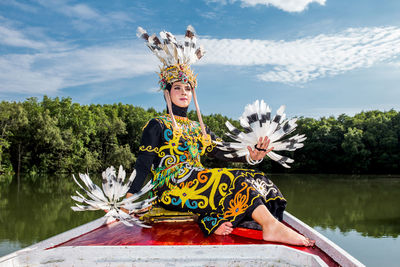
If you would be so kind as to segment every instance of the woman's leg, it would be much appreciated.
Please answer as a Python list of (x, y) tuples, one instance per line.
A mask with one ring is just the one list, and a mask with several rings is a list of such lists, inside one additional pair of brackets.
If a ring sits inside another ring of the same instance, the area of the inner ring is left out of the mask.
[(313, 246), (316, 241), (312, 241), (305, 237), (297, 233), (280, 222), (274, 218), (264, 205), (260, 205), (252, 212), (252, 218), (258, 223), (262, 226), (263, 236), (263, 240), (268, 241), (277, 242), (303, 246)]

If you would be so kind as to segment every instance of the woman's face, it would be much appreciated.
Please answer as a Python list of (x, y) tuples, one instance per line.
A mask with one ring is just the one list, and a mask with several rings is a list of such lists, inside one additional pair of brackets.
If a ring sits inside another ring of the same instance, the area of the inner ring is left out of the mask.
[(179, 81), (180, 82), (174, 82), (172, 85), (170, 93), (171, 99), (172, 102), (176, 105), (180, 107), (188, 107), (191, 101), (192, 95), (191, 87), (189, 84), (185, 84)]

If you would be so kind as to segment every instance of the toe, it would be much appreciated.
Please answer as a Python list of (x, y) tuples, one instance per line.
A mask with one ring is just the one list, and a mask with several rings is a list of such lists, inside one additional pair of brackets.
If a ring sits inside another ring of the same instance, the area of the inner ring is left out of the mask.
[(315, 241), (308, 238), (306, 238), (306, 245), (304, 245), (310, 247), (315, 245)]

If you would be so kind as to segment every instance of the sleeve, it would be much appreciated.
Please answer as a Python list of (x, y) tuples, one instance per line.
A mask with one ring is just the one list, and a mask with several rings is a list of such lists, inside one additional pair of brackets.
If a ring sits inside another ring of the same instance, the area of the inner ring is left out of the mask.
[(133, 182), (128, 192), (133, 194), (137, 192), (141, 189), (146, 178), (149, 173), (154, 160), (157, 155), (157, 150), (161, 142), (162, 132), (162, 127), (160, 123), (156, 119), (152, 119), (144, 127), (140, 145), (139, 147), (139, 151), (135, 166), (136, 172), (136, 177)]
[(227, 154), (232, 152), (220, 150), (215, 142), (215, 141), (222, 142), (224, 141), (219, 137), (214, 134), (207, 126), (206, 128), (206, 132), (211, 135), (212, 144), (206, 149), (207, 155), (207, 156), (221, 160), (225, 161), (236, 162), (247, 162), (245, 156), (234, 158), (228, 158), (223, 155)]

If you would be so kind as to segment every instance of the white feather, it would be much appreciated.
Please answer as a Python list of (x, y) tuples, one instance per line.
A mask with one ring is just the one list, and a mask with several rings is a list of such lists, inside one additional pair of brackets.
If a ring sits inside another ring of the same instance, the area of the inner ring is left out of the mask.
[(136, 170), (133, 170), (133, 171), (130, 176), (127, 183), (125, 183), (121, 190), (120, 195), (126, 195), (126, 194), (130, 188), (133, 182), (135, 177), (136, 177)]
[[(183, 43), (178, 42), (174, 36), (169, 32), (164, 31), (160, 32), (160, 44), (156, 44), (155, 40), (157, 37), (154, 33), (151, 37), (147, 33), (142, 27), (138, 27), (137, 32), (137, 36), (144, 39), (146, 44), (149, 48), (159, 59), (166, 66), (178, 64), (179, 63), (192, 64), (198, 61), (205, 53), (203, 46), (197, 46), (197, 39), (194, 28), (190, 24), (187, 28), (187, 30), (194, 34), (191, 36), (185, 36)], [(199, 52), (200, 57), (195, 53)]]
[(147, 184), (138, 192), (129, 198), (125, 198), (125, 196), (136, 175), (136, 171), (133, 171), (128, 181), (125, 183), (126, 172), (120, 165), (117, 176), (115, 170), (112, 166), (105, 170), (102, 174), (103, 179), (102, 190), (97, 185), (93, 183), (88, 174), (79, 174), (79, 176), (89, 190), (86, 190), (76, 179), (73, 174), (73, 179), (89, 198), (85, 198), (78, 190), (76, 192), (78, 196), (71, 196), (71, 198), (77, 202), (87, 204), (87, 206), (77, 204), (71, 208), (75, 211), (96, 210), (109, 210), (104, 217), (117, 219), (123, 222), (124, 224), (132, 226), (132, 223), (145, 226), (137, 220), (137, 219), (122, 211), (121, 207), (131, 211), (141, 208), (150, 207), (155, 198), (134, 202), (153, 188), (151, 181)]
[(246, 105), (243, 113), (239, 119), (241, 126), (246, 129), (247, 133), (241, 132), (228, 121), (225, 123), (230, 133), (225, 134), (237, 142), (219, 143), (218, 148), (227, 152), (224, 157), (231, 158), (244, 156), (249, 154), (247, 147), (249, 146), (254, 149), (260, 138), (268, 137), (270, 141), (268, 149), (273, 147), (273, 151), (269, 152), (267, 156), (276, 161), (286, 168), (290, 168), (288, 164), (293, 162), (291, 158), (284, 157), (273, 152), (282, 150), (293, 151), (304, 146), (302, 142), (306, 139), (304, 135), (295, 135), (285, 140), (284, 137), (292, 133), (296, 129), (297, 125), (296, 123), (297, 119), (286, 120), (285, 106), (283, 105), (278, 109), (276, 115), (271, 119), (271, 110), (264, 100), (257, 100), (252, 104)]

